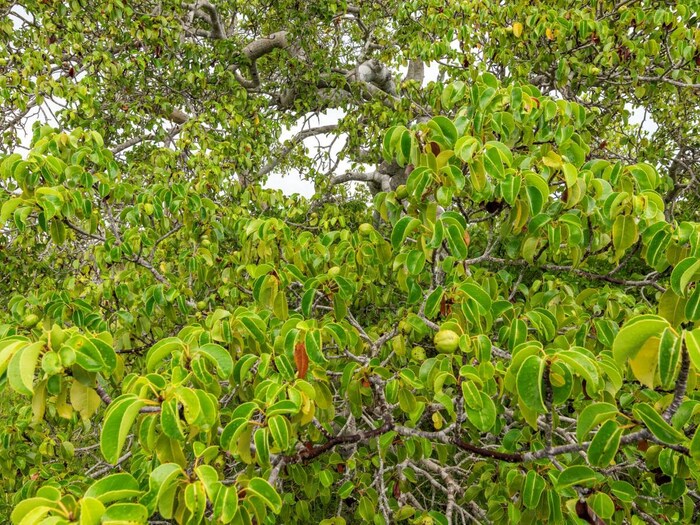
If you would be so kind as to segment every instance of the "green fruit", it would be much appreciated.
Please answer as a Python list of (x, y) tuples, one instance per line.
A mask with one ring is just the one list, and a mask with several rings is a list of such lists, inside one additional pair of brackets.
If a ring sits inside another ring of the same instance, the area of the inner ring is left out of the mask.
[(334, 277), (338, 275), (339, 275), (341, 270), (339, 266), (333, 266), (327, 272), (330, 277)]
[(40, 319), (39, 318), (36, 314), (29, 314), (24, 317), (24, 318), (21, 325), (27, 328), (32, 328), (37, 325)]
[(411, 354), (411, 358), (412, 360), (417, 362), (421, 362), (425, 361), (426, 357), (426, 352), (424, 348), (419, 346), (417, 346), (412, 349)]
[(198, 310), (203, 310), (207, 308), (207, 303), (204, 301), (198, 301), (196, 304), (196, 306)]
[(147, 215), (149, 216), (153, 215), (155, 209), (152, 203), (146, 203), (144, 206), (144, 210)]
[(366, 237), (369, 236), (374, 230), (374, 228), (371, 224), (367, 223), (361, 223), (358, 229), (360, 234), (361, 235)]
[(395, 193), (396, 198), (402, 200), (400, 199), (405, 199), (408, 195), (408, 191), (406, 185), (402, 184), (396, 188)]
[(443, 353), (451, 354), (458, 348), (459, 342), (459, 335), (451, 330), (439, 330), (434, 338), (434, 343), (438, 352)]

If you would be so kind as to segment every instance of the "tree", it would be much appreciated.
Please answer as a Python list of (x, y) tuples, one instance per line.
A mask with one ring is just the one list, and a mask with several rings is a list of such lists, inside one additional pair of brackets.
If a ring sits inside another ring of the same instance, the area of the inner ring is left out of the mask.
[[(696, 2), (540, 2), (440, 1), (217, 2), (40, 0), (7, 3), (0, 18), (3, 154), (0, 160), (0, 298), (0, 375), (4, 386), (0, 457), (4, 517), (17, 524), (180, 523), (694, 523), (698, 520), (700, 441), (697, 384), (700, 361), (700, 228), (698, 216), (700, 45)], [(261, 188), (268, 174), (291, 170), (314, 181), (318, 193), (309, 200)], [(304, 126), (291, 140), (279, 143), (281, 130), (301, 120)], [(342, 117), (310, 125), (327, 110)], [(367, 191), (347, 188), (349, 181), (367, 183)], [(308, 146), (312, 137), (323, 137), (320, 148)]]

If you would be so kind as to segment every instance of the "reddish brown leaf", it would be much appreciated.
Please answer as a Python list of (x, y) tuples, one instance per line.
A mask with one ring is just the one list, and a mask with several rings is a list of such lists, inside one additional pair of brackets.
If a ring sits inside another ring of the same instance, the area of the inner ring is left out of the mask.
[(308, 368), (309, 361), (307, 352), (306, 347), (304, 342), (300, 342), (295, 345), (294, 354), (294, 358), (295, 364), (297, 368), (299, 378), (305, 378)]

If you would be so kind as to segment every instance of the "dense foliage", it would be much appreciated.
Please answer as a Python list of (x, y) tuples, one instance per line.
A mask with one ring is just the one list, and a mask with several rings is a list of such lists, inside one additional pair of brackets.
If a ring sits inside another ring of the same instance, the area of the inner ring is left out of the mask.
[[(700, 224), (698, 218), (700, 43), (697, 2), (609, 1), (577, 2), (389, 0), (307, 2), (20, 0), (0, 4), (0, 268), (0, 411), (0, 519), (16, 524), (263, 523), (698, 523), (700, 467)], [(291, 170), (314, 182), (317, 194), (311, 199), (262, 188), (269, 174)], [(297, 134), (280, 144), (280, 132), (297, 122)], [(352, 191), (347, 182), (368, 183)]]

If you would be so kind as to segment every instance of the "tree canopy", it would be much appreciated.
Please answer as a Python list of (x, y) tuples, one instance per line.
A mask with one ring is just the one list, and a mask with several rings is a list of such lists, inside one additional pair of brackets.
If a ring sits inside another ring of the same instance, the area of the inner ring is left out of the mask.
[[(404, 523), (417, 525), (475, 523), (698, 523), (700, 509), (700, 285), (700, 197), (700, 30), (697, 0), (659, 1), (385, 0), (342, 1), (17, 0), (0, 3), (0, 300), (0, 410), (0, 518), (13, 524)], [(263, 187), (269, 175), (293, 172), (315, 184), (312, 199)]]

